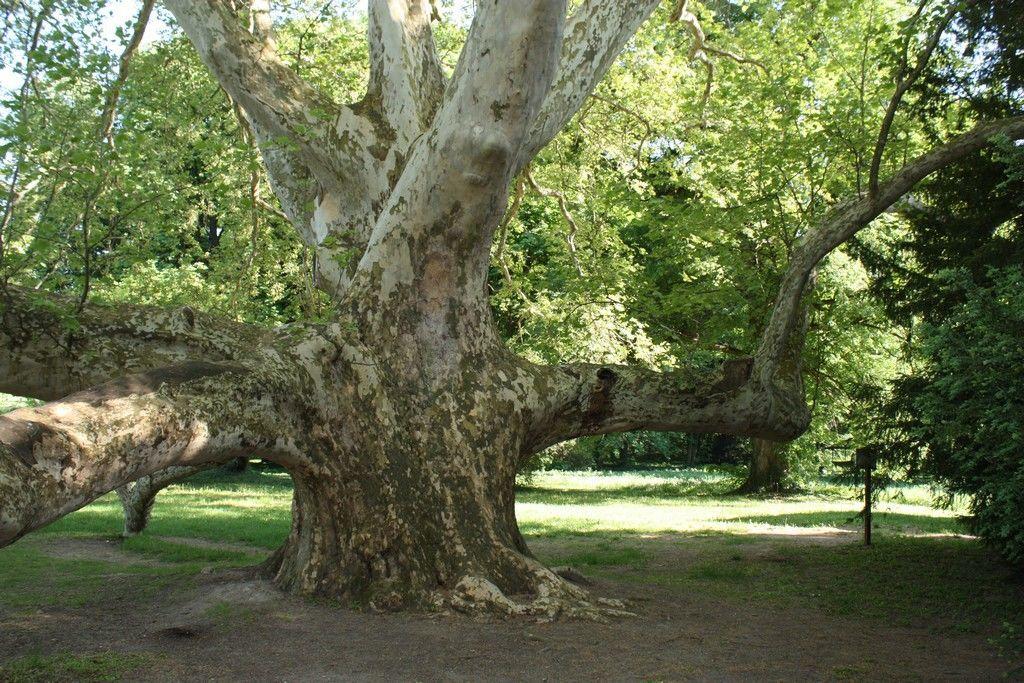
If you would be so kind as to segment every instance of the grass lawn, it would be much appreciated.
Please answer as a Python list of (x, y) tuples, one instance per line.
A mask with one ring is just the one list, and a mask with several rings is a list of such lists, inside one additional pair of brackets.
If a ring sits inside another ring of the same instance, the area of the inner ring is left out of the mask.
[[(762, 499), (728, 495), (737, 482), (730, 472), (708, 469), (614, 473), (540, 473), (519, 488), (517, 508), (522, 530), (539, 558), (550, 564), (570, 564), (595, 578), (633, 586), (640, 595), (647, 589), (715, 596), (725, 604), (761, 604), (767, 609), (801, 609), (854, 619), (866, 625), (926, 625), (937, 632), (980, 634), (1014, 661), (1019, 655), (1019, 636), (1024, 630), (1024, 593), (1019, 579), (976, 539), (968, 537), (955, 510), (935, 508), (931, 491), (921, 486), (886, 491), (876, 508), (874, 548), (859, 545), (856, 490), (822, 481), (800, 496)], [(101, 591), (97, 590), (113, 573), (123, 579), (123, 590), (156, 592), (169, 583), (186, 581), (208, 567), (225, 568), (255, 563), (283, 541), (290, 524), (291, 481), (282, 471), (255, 467), (240, 476), (210, 471), (160, 493), (148, 531), (120, 546), (139, 562), (115, 564), (99, 559), (63, 559), (44, 552), (43, 545), (69, 539), (117, 536), (122, 525), (118, 499), (111, 494), (0, 552), (0, 612), (26, 613), (52, 604), (88, 605)], [(72, 671), (74, 680), (104, 680), (106, 666), (115, 677), (134, 661), (98, 654), (85, 660), (41, 658), (37, 667)], [(0, 680), (31, 680), (32, 664), (22, 657), (0, 670)], [(206, 545), (185, 544), (181, 538), (210, 540)]]

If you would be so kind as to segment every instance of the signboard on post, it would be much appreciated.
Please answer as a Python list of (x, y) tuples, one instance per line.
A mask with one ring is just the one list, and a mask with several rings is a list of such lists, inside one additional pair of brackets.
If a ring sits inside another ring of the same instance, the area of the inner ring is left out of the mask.
[(864, 522), (864, 544), (870, 546), (872, 542), (872, 525), (873, 471), (876, 465), (876, 455), (873, 448), (868, 447), (856, 448), (853, 460), (833, 461), (835, 465), (848, 468), (854, 471), (859, 471), (863, 472), (864, 500), (863, 516)]

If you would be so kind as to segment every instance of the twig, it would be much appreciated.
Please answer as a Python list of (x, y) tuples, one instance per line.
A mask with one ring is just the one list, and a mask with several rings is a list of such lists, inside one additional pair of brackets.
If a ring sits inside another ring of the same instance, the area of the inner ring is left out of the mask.
[(929, 0), (922, 0), (908, 27), (908, 33), (903, 45), (901, 60), (896, 79), (896, 88), (886, 110), (875, 145), (869, 172), (869, 196), (875, 198), (878, 192), (880, 167), (895, 116), (905, 94), (914, 84), (924, 71), (944, 32), (958, 11), (958, 4), (954, 3), (946, 11), (930, 35), (925, 47), (918, 56), (915, 66), (908, 72), (908, 55), (911, 30), (916, 24)]
[(678, 4), (670, 17), (669, 21), (681, 23), (692, 36), (693, 42), (689, 54), (689, 60), (703, 63), (707, 70), (707, 79), (701, 101), (702, 119), (709, 101), (714, 81), (715, 67), (714, 62), (709, 58), (708, 53), (727, 58), (740, 64), (754, 66), (761, 69), (764, 73), (768, 73), (767, 67), (760, 61), (746, 57), (734, 52), (709, 45), (704, 31), (697, 16), (689, 10), (689, 0), (679, 0)]
[(616, 101), (597, 94), (592, 94), (591, 99), (604, 103), (621, 112), (630, 115), (639, 121), (644, 126), (645, 130), (637, 149), (634, 171), (638, 170), (641, 164), (643, 149), (652, 135), (653, 128), (649, 120), (638, 112)]
[(578, 225), (568, 209), (567, 203), (563, 194), (555, 190), (538, 185), (532, 175), (531, 171), (528, 166), (524, 173), (525, 178), (533, 190), (543, 197), (556, 199), (561, 213), (569, 227), (566, 240), (577, 273), (583, 277), (584, 273), (578, 257), (575, 239), (578, 232)]
[(528, 298), (519, 286), (514, 282), (504, 254), (507, 240), (508, 227), (518, 210), (525, 192), (525, 178), (521, 175), (516, 183), (512, 201), (499, 227), (498, 245), (495, 253), (495, 257), (501, 268), (506, 281), (509, 286), (526, 304), (530, 303)]
[(106, 141), (112, 149), (114, 145), (112, 131), (116, 110), (121, 91), (128, 77), (130, 62), (140, 45), (156, 0), (144, 0), (142, 8), (136, 21), (131, 39), (125, 48), (119, 60), (118, 73), (113, 83), (108, 91), (101, 117), (99, 138)]

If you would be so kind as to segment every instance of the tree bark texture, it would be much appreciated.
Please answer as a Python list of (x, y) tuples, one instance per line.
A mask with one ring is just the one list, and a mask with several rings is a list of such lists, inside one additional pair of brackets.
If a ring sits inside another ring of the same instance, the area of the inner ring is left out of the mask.
[(227, 323), (186, 308), (168, 311), (88, 305), (70, 321), (58, 301), (11, 289), (4, 294), (0, 329), (0, 390), (53, 400), (0, 418), (0, 545), (5, 545), (119, 487), (174, 467), (203, 467), (245, 455), (284, 465), (294, 480), (293, 521), (287, 541), (264, 565), (279, 586), (289, 591), (369, 603), (378, 609), (452, 607), (538, 614), (605, 614), (612, 609), (542, 566), (530, 555), (514, 517), (514, 480), (520, 463), (543, 448), (574, 437), (640, 429), (729, 434), (781, 441), (798, 436), (809, 422), (798, 365), (782, 362), (809, 274), (817, 262), (936, 168), (984, 145), (996, 132), (1024, 138), (1024, 120), (991, 123), (910, 164), (870, 198), (852, 198), (798, 244), (757, 355), (700, 371), (664, 373), (636, 367), (586, 364), (539, 366), (510, 354), (495, 330), (486, 293), (490, 247), (514, 178), (575, 113), (632, 35), (658, 4), (655, 0), (583, 0), (568, 17), (566, 0), (480, 2), (455, 72), (445, 79), (433, 47), (428, 0), (369, 0), (370, 85), (364, 100), (347, 106), (324, 100), (279, 59), (268, 20), (247, 31), (226, 0), (165, 0), (201, 57), (251, 123), (275, 191), (301, 239), (319, 253), (321, 288), (335, 298), (340, 315), (329, 324), (294, 324), (271, 330)]

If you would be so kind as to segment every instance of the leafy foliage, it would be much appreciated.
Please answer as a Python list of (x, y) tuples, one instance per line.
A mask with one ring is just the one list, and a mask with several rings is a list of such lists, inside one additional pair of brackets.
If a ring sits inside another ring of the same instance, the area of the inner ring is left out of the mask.
[(1024, 270), (1018, 265), (987, 270), (988, 285), (978, 284), (964, 271), (949, 270), (936, 278), (939, 290), (954, 302), (938, 321), (920, 326), (918, 348), (920, 363), (915, 372), (896, 381), (891, 395), (883, 403), (882, 415), (886, 418), (876, 429), (891, 461), (914, 473), (925, 473), (941, 481), (950, 493), (968, 495), (976, 531), (998, 546), (1006, 559), (1024, 564), (1024, 460), (1019, 456), (1024, 450), (1024, 386), (1019, 369), (1024, 366), (1024, 304), (1020, 295), (1024, 288)]
[[(691, 35), (661, 8), (627, 48), (579, 114), (512, 190), (521, 194), (495, 246), (490, 282), (494, 315), (511, 348), (536, 361), (634, 362), (657, 368), (708, 367), (732, 356), (753, 352), (793, 244), (835, 201), (865, 190), (871, 153), (903, 48), (914, 55), (946, 4), (932, 1), (919, 18), (911, 1), (710, 0), (691, 3), (713, 45), (745, 57), (743, 64), (717, 55), (711, 82), (704, 65), (691, 58)], [(315, 262), (280, 215), (260, 163), (230, 102), (174, 27), (136, 54), (118, 104), (111, 145), (96, 129), (130, 26), (105, 39), (96, 0), (31, 0), (5, 14), (0, 54), (12, 77), (0, 104), (0, 177), (4, 179), (1, 283), (68, 294), (75, 299), (191, 307), (266, 325), (330, 317), (329, 306), (311, 286)], [(920, 198), (879, 219), (855, 244), (833, 253), (818, 271), (803, 362), (814, 419), (808, 433), (786, 448), (791, 471), (799, 481), (830, 465), (834, 450), (872, 439), (871, 419), (862, 418), (865, 396), (889, 395), (888, 383), (901, 374), (927, 372), (934, 385), (948, 370), (981, 393), (987, 379), (971, 374), (967, 358), (938, 357), (942, 336), (990, 320), (963, 307), (999, 301), (1017, 286), (1008, 268), (1023, 261), (1018, 210), (1023, 175), (1016, 149), (1004, 149), (945, 171)], [(1020, 112), (1020, 0), (981, 0), (968, 4), (895, 120), (881, 174), (979, 118)], [(274, 3), (280, 53), (291, 66), (327, 96), (357, 100), (368, 81), (364, 21), (344, 2), (335, 10), (303, 0)], [(742, 460), (748, 445), (712, 437), (642, 433), (585, 439), (542, 455), (532, 466), (614, 467)], [(441, 57), (450, 70), (465, 36), (465, 22), (443, 2), (444, 21), (434, 27)], [(1000, 369), (1013, 359), (997, 329), (963, 333), (993, 354)], [(932, 419), (944, 414), (932, 393)]]
[[(902, 229), (886, 234), (876, 232), (859, 241), (853, 250), (872, 273), (871, 294), (884, 306), (888, 319), (904, 329), (903, 353), (908, 365), (888, 389), (864, 392), (858, 434), (882, 455), (892, 474), (922, 474), (937, 479), (951, 495), (962, 494), (969, 499), (976, 531), (993, 543), (1009, 561), (1024, 563), (1024, 385), (1019, 374), (1024, 360), (1024, 278), (1024, 148), (1005, 144), (940, 171), (902, 211), (908, 221)], [(1020, 51), (1020, 23), (1006, 14), (1020, 3), (974, 2), (955, 28), (960, 38), (973, 40), (972, 56), (978, 68), (968, 79), (941, 65), (935, 70), (914, 114), (927, 121), (961, 95), (971, 111), (1005, 116), (1024, 112)]]

